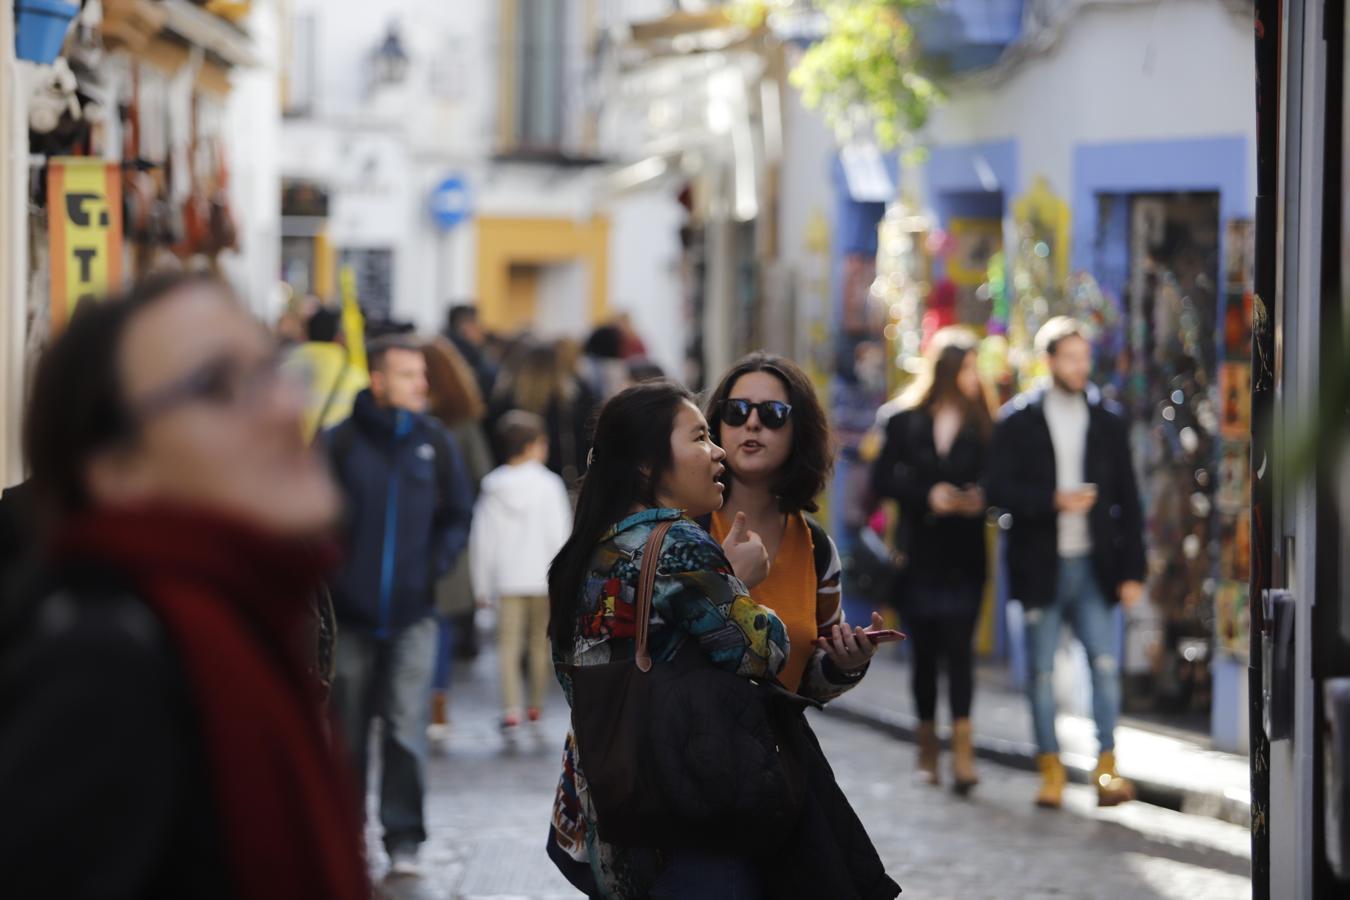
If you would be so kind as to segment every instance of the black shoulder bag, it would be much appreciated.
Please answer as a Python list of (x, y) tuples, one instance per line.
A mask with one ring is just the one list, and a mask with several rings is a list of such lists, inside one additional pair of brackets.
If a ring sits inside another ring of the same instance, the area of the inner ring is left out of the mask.
[(778, 738), (793, 733), (806, 705), (819, 705), (789, 692), (773, 681), (749, 679), (719, 668), (703, 657), (694, 639), (687, 639), (671, 662), (653, 663), (648, 644), (652, 596), (663, 541), (673, 522), (664, 522), (654, 530), (643, 551), (636, 602), (637, 642), (634, 660), (571, 668), (573, 698), (572, 721), (578, 756), (595, 807), (599, 837), (615, 845), (663, 848), (722, 845), (729, 840), (751, 852), (771, 849), (790, 837), (802, 811), (805, 779), (800, 762), (779, 749), (796, 743)]

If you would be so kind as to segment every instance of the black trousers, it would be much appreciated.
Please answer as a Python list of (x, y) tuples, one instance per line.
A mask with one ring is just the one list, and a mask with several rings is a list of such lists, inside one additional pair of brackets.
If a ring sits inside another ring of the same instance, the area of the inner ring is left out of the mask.
[(919, 590), (924, 596), (901, 618), (909, 636), (914, 659), (912, 689), (920, 721), (932, 721), (936, 717), (939, 669), (944, 668), (947, 674), (949, 703), (953, 720), (968, 718), (971, 710), (974, 680), (974, 663), (973, 638), (978, 616), (981, 587), (977, 585), (963, 585), (954, 587), (925, 587)]

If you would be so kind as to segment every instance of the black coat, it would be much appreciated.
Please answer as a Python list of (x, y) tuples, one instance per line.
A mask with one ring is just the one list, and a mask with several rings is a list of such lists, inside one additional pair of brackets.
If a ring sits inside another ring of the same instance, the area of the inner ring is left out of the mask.
[(900, 507), (900, 520), (896, 535), (896, 550), (902, 560), (898, 588), (903, 595), (905, 585), (920, 584), (950, 586), (970, 583), (983, 584), (987, 575), (985, 517), (937, 516), (927, 502), (930, 490), (942, 481), (960, 487), (982, 483), (985, 473), (987, 445), (973, 425), (967, 425), (956, 437), (946, 457), (938, 455), (933, 434), (933, 419), (927, 411), (911, 409), (894, 414), (885, 425), (884, 445), (872, 471), (872, 487), (878, 496), (897, 500)]
[(206, 757), (185, 673), (158, 618), (132, 593), (114, 586), (110, 573), (91, 571), (7, 593), (0, 611), (0, 793), (8, 813), (0, 821), (0, 861), (5, 896), (168, 900), (236, 897), (224, 858)]
[[(1000, 519), (1009, 530), (1008, 553), (1012, 597), (1033, 608), (1050, 605), (1055, 597), (1058, 573), (1058, 517), (1054, 499), (1057, 483), (1055, 451), (1043, 408), (1044, 389), (1015, 397), (1002, 409), (990, 450), (986, 492), (991, 504), (1004, 510), (1011, 520)], [(1130, 453), (1128, 429), (1122, 412), (1091, 385), (1087, 393), (1089, 421), (1084, 464), (1085, 482), (1098, 485), (1098, 501), (1089, 514), (1093, 569), (1104, 595), (1112, 602), (1118, 599), (1118, 587), (1124, 581), (1145, 579), (1146, 568), (1140, 499)]]

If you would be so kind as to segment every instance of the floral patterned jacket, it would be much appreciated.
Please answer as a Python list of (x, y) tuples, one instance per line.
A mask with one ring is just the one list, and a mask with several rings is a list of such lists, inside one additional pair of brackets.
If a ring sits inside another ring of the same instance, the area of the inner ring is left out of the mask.
[[(775, 675), (784, 667), (789, 642), (783, 624), (772, 611), (755, 603), (734, 573), (719, 544), (703, 529), (674, 509), (652, 509), (631, 516), (614, 527), (598, 546), (579, 603), (575, 638), (570, 646), (553, 645), (555, 667), (570, 705), (572, 694), (567, 668), (634, 658), (636, 638), (636, 589), (643, 547), (658, 522), (676, 520), (664, 542), (653, 594), (649, 644), (653, 659), (669, 661), (686, 641), (694, 640), (712, 663), (747, 677)], [(570, 733), (564, 748), (563, 770), (553, 812), (554, 839), (567, 856), (589, 865), (599, 887), (613, 900), (644, 897), (663, 863), (659, 851), (616, 847), (600, 841), (591, 824), (596, 818), (574, 742)]]

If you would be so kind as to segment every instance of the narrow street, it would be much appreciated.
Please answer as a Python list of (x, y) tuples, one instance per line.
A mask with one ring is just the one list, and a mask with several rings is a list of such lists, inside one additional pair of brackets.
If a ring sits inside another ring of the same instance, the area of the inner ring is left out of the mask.
[[(1030, 803), (1036, 781), (1033, 775), (985, 763), (981, 770), (984, 781), (970, 801), (910, 783), (912, 745), (825, 715), (813, 722), (840, 779), (907, 897), (940, 900), (1075, 898), (1096, 900), (1170, 898), (1221, 900), (1250, 896), (1246, 828), (1137, 803), (1100, 812), (1088, 787), (1070, 786), (1066, 809), (1058, 814), (1036, 810)], [(448, 746), (432, 759), (428, 817), (432, 835), (422, 854), (424, 878), (386, 881), (380, 886), (387, 900), (530, 898), (537, 900), (577, 897), (544, 857), (543, 846), (567, 714), (558, 695), (538, 730), (524, 729), (514, 747), (508, 747), (496, 726), (494, 660), (486, 655), (471, 669), (459, 669), (452, 697), (452, 734)], [(371, 829), (371, 852), (377, 878), (385, 868), (376, 830)]]

